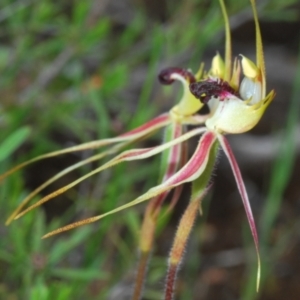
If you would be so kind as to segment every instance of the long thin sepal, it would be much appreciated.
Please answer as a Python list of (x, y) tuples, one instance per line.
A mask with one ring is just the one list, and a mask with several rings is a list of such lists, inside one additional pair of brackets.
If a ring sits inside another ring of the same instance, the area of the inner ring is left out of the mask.
[[(16, 219), (20, 217), (28, 212), (33, 209), (48, 201), (65, 192), (76, 185), (90, 177), (104, 170), (120, 163), (124, 161), (128, 161), (144, 159), (155, 155), (165, 150), (190, 138), (203, 132), (206, 129), (200, 128), (192, 130), (185, 134), (169, 142), (159, 146), (150, 148), (138, 149), (129, 150), (122, 153), (106, 163), (85, 175), (81, 177), (67, 185), (57, 190), (46, 196), (36, 203), (20, 213), (14, 218)], [(155, 196), (160, 193), (156, 193), (152, 195)], [(152, 197), (146, 198), (148, 199)]]
[(225, 3), (224, 5), (224, 0), (219, 0), (223, 16), (225, 25), (225, 70), (224, 79), (225, 81), (229, 81), (231, 75), (232, 61), (231, 63), (232, 58), (231, 39), (230, 27), (228, 15), (227, 13)]
[(261, 266), (259, 250), (259, 242), (255, 222), (252, 212), (250, 204), (246, 190), (241, 174), (239, 167), (227, 139), (223, 135), (218, 135), (219, 142), (225, 153), (228, 159), (232, 169), (237, 185), (239, 192), (241, 196), (246, 213), (250, 228), (253, 237), (256, 250), (257, 258), (258, 262), (257, 279), (257, 285), (256, 287), (258, 292), (259, 287), (261, 271)]
[[(181, 195), (183, 189), (183, 185), (180, 185), (175, 188), (173, 192), (172, 198), (170, 201), (166, 211), (165, 210), (165, 214), (168, 214), (174, 207), (178, 201)], [(181, 155), (180, 168), (181, 168), (187, 163), (188, 159), (188, 144), (187, 142), (183, 142), (181, 146)]]
[(161, 115), (137, 128), (130, 131), (117, 137), (93, 141), (70, 147), (65, 149), (44, 154), (36, 157), (20, 164), (9, 170), (0, 176), (0, 182), (5, 178), (15, 172), (23, 168), (28, 165), (38, 161), (44, 159), (64, 154), (79, 151), (83, 151), (83, 150), (99, 148), (105, 146), (116, 143), (136, 140), (148, 135), (156, 130), (165, 126), (170, 122), (169, 114), (167, 113)]
[[(166, 151), (162, 154), (161, 165), (161, 183), (166, 181), (172, 176), (173, 176), (178, 169), (181, 162), (182, 148), (184, 142), (174, 146)], [(184, 128), (181, 123), (174, 122), (168, 126), (166, 130), (164, 138), (164, 143), (168, 142), (180, 137), (184, 133)], [(153, 210), (152, 212), (155, 217), (159, 214), (160, 208), (165, 199), (170, 191), (167, 191), (156, 197), (153, 206)]]
[[(164, 192), (182, 184), (186, 182), (192, 181), (199, 177), (203, 172), (207, 163), (208, 159), (207, 151), (209, 152), (216, 139), (215, 133), (210, 132), (206, 132), (200, 140), (196, 150), (192, 157), (184, 167), (172, 176), (165, 182), (157, 186), (152, 188), (147, 192), (134, 200), (128, 203), (110, 211), (98, 216), (96, 216), (83, 220), (67, 225), (51, 232), (47, 234), (42, 238), (44, 238), (87, 224), (97, 221), (107, 216), (123, 210), (136, 205), (154, 197)], [(187, 135), (187, 134), (192, 132), (191, 131), (186, 134), (180, 137), (181, 138)], [(163, 145), (159, 147), (163, 147)]]
[(110, 154), (112, 154), (129, 144), (128, 142), (126, 143), (121, 143), (116, 145), (108, 150), (92, 156), (88, 158), (70, 166), (66, 168), (49, 179), (41, 185), (39, 186), (28, 195), (13, 212), (9, 217), (6, 222), (5, 225), (9, 225), (14, 219), (30, 201), (31, 200), (41, 191), (54, 182), (60, 178), (76, 169), (82, 167), (82, 166), (97, 160), (99, 160), (104, 157)]
[(266, 94), (266, 84), (265, 75), (266, 77), (265, 64), (264, 59), (263, 46), (260, 28), (258, 19), (258, 15), (256, 7), (256, 1), (254, 0), (250, 0), (252, 8), (254, 19), (255, 24), (256, 42), (256, 63), (261, 72), (262, 90), (262, 97), (264, 98)]

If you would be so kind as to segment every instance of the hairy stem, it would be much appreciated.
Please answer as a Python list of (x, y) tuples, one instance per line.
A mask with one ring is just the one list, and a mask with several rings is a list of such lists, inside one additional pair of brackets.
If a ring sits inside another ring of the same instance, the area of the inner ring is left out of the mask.
[(137, 271), (134, 289), (133, 293), (132, 300), (140, 300), (141, 298), (142, 293), (147, 270), (148, 260), (149, 262), (150, 251), (146, 251), (148, 252), (141, 252), (140, 254)]
[(153, 210), (159, 197), (155, 197), (148, 205), (145, 214), (141, 230), (140, 244), (139, 247), (140, 251), (140, 255), (138, 264), (136, 277), (132, 300), (137, 300), (141, 299), (141, 297), (144, 285), (150, 253), (152, 249), (155, 231), (156, 225), (156, 216), (153, 215)]
[(175, 283), (177, 275), (178, 269), (178, 267), (179, 266), (170, 264), (168, 270), (166, 281), (165, 294), (165, 300), (172, 300), (173, 298)]
[(170, 253), (168, 270), (166, 279), (165, 294), (165, 300), (172, 300), (173, 298), (175, 287), (175, 283), (178, 271), (183, 257), (184, 251), (194, 223), (196, 217), (199, 209), (200, 202), (203, 197), (195, 199), (190, 202), (181, 219), (175, 237), (174, 243)]

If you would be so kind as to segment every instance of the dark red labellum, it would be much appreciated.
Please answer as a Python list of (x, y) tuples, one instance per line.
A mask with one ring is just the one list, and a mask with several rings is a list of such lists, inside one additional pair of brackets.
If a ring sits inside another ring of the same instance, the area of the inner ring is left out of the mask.
[(207, 81), (194, 82), (196, 83), (191, 83), (189, 87), (192, 94), (201, 101), (201, 102), (206, 104), (212, 97), (218, 98), (219, 97), (221, 101), (223, 100), (230, 95), (235, 95), (237, 94), (235, 90), (230, 86), (228, 82), (221, 80), (205, 80)]

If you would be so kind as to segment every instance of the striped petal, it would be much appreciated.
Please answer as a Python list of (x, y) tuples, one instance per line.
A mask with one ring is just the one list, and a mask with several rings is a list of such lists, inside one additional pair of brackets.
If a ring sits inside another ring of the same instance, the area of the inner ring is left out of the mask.
[[(186, 182), (192, 181), (199, 177), (204, 171), (209, 158), (209, 154), (212, 146), (216, 139), (215, 133), (211, 132), (206, 132), (202, 137), (199, 142), (196, 151), (186, 165), (180, 170), (172, 176), (166, 181), (159, 185), (150, 189), (144, 194), (127, 204), (120, 206), (117, 208), (98, 216), (96, 216), (83, 220), (64, 226), (47, 234), (42, 238), (46, 238), (59, 233), (84, 225), (97, 221), (107, 216), (128, 208), (152, 198), (164, 192), (182, 184)], [(188, 133), (180, 137), (180, 139), (185, 136), (192, 132), (188, 132)], [(164, 147), (164, 145), (161, 146), (156, 148)], [(199, 130), (199, 128), (194, 130), (195, 131)]]
[[(161, 167), (161, 171), (162, 173), (161, 178), (162, 178), (161, 182), (168, 180), (177, 170), (181, 159), (182, 143), (181, 143), (172, 147), (167, 151), (162, 154)], [(165, 142), (174, 140), (182, 135), (183, 128), (181, 124), (174, 121), (166, 130), (164, 140)], [(153, 212), (157, 215), (160, 209), (161, 205), (167, 196), (170, 191), (166, 191), (153, 199)]]
[(241, 173), (235, 158), (227, 139), (223, 135), (218, 135), (218, 139), (228, 159), (232, 169), (237, 185), (239, 192), (241, 196), (246, 213), (251, 232), (253, 237), (256, 250), (258, 263), (257, 278), (257, 290), (259, 289), (260, 275), (261, 271), (261, 267), (259, 251), (259, 242), (255, 222), (248, 197), (244, 183), (242, 178)]
[(122, 142), (134, 141), (141, 138), (146, 136), (152, 133), (156, 130), (165, 126), (170, 123), (169, 113), (165, 113), (146, 123), (137, 128), (132, 130), (117, 137), (113, 138), (104, 139), (93, 141), (70, 147), (65, 149), (52, 152), (42, 155), (36, 157), (20, 164), (11, 169), (0, 176), (0, 182), (6, 177), (20, 169), (30, 164), (43, 159), (52, 157), (68, 153), (90, 149), (98, 148), (112, 144)]
[[(142, 292), (146, 275), (147, 267), (151, 250), (153, 247), (153, 240), (154, 240), (158, 216), (161, 210), (161, 207), (170, 191), (166, 191), (155, 197), (150, 200), (147, 206), (141, 227), (139, 242), (139, 247), (140, 253), (137, 268), (136, 278), (133, 293), (132, 300), (136, 300), (141, 299)], [(181, 160), (181, 154), (182, 142), (168, 149), (162, 154), (161, 163), (161, 173), (159, 178), (159, 182), (163, 182), (173, 175), (177, 170)], [(164, 139), (163, 143), (165, 143), (181, 136), (184, 128), (181, 123), (174, 121), (165, 129)]]
[[(178, 201), (181, 195), (183, 189), (183, 185), (179, 185), (174, 189), (172, 197), (166, 211), (165, 210), (165, 214), (168, 214), (174, 207)], [(181, 168), (187, 163), (188, 159), (188, 146), (187, 142), (185, 142), (181, 144), (181, 150), (180, 165), (179, 167)]]
[[(205, 131), (205, 128), (197, 128), (192, 130), (185, 134), (169, 142), (159, 146), (148, 148), (140, 149), (136, 149), (125, 151), (111, 160), (101, 166), (81, 177), (67, 185), (51, 193), (44, 197), (39, 201), (22, 212), (14, 218), (17, 219), (29, 211), (52, 199), (68, 190), (88, 178), (104, 170), (120, 163), (124, 161), (128, 161), (137, 160), (148, 158), (162, 152), (167, 149), (178, 144), (183, 142), (188, 139)], [(153, 197), (157, 195), (160, 193), (156, 193)], [(152, 198), (148, 197), (147, 199)]]
[[(141, 252), (145, 253), (149, 253), (152, 247), (157, 217), (159, 214), (161, 207), (169, 192), (169, 190), (162, 193), (151, 199), (146, 209), (140, 235), (140, 248)], [(159, 182), (164, 182), (173, 175), (177, 171), (181, 156), (181, 150), (182, 144), (177, 144), (166, 151), (162, 154), (161, 163), (161, 174)], [(182, 132), (182, 124), (174, 122), (166, 128), (164, 139), (164, 142), (171, 141), (181, 136)]]

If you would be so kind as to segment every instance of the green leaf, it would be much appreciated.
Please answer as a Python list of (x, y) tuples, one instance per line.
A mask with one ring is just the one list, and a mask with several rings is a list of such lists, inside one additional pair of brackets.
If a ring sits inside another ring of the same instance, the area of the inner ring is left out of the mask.
[(4, 160), (5, 159), (15, 151), (28, 137), (30, 135), (31, 131), (30, 127), (26, 126), (18, 129), (8, 137), (4, 140), (0, 146), (0, 161)]
[(51, 271), (52, 275), (62, 278), (74, 280), (85, 280), (102, 279), (106, 279), (109, 275), (109, 274), (98, 269), (92, 270), (86, 269), (88, 270), (82, 269), (77, 269), (60, 268), (56, 268)]
[(87, 16), (88, 11), (90, 7), (89, 8), (89, 3), (84, 1), (77, 1), (75, 6), (74, 4), (73, 18), (72, 18), (73, 23), (79, 25), (83, 24)]
[(89, 49), (103, 39), (104, 39), (109, 32), (110, 28), (110, 23), (108, 19), (103, 18), (91, 29), (86, 29), (84, 33), (81, 37), (80, 43), (84, 46), (85, 49)]
[(84, 227), (80, 229), (82, 230), (77, 230), (70, 238), (63, 241), (61, 240), (57, 242), (53, 248), (49, 257), (49, 264), (56, 263), (65, 255), (77, 246), (84, 243), (85, 240), (90, 236), (91, 232), (91, 228)]
[(46, 285), (43, 283), (38, 282), (35, 286), (32, 287), (31, 291), (31, 295), (30, 299), (35, 300), (46, 300), (48, 299), (49, 291)]

